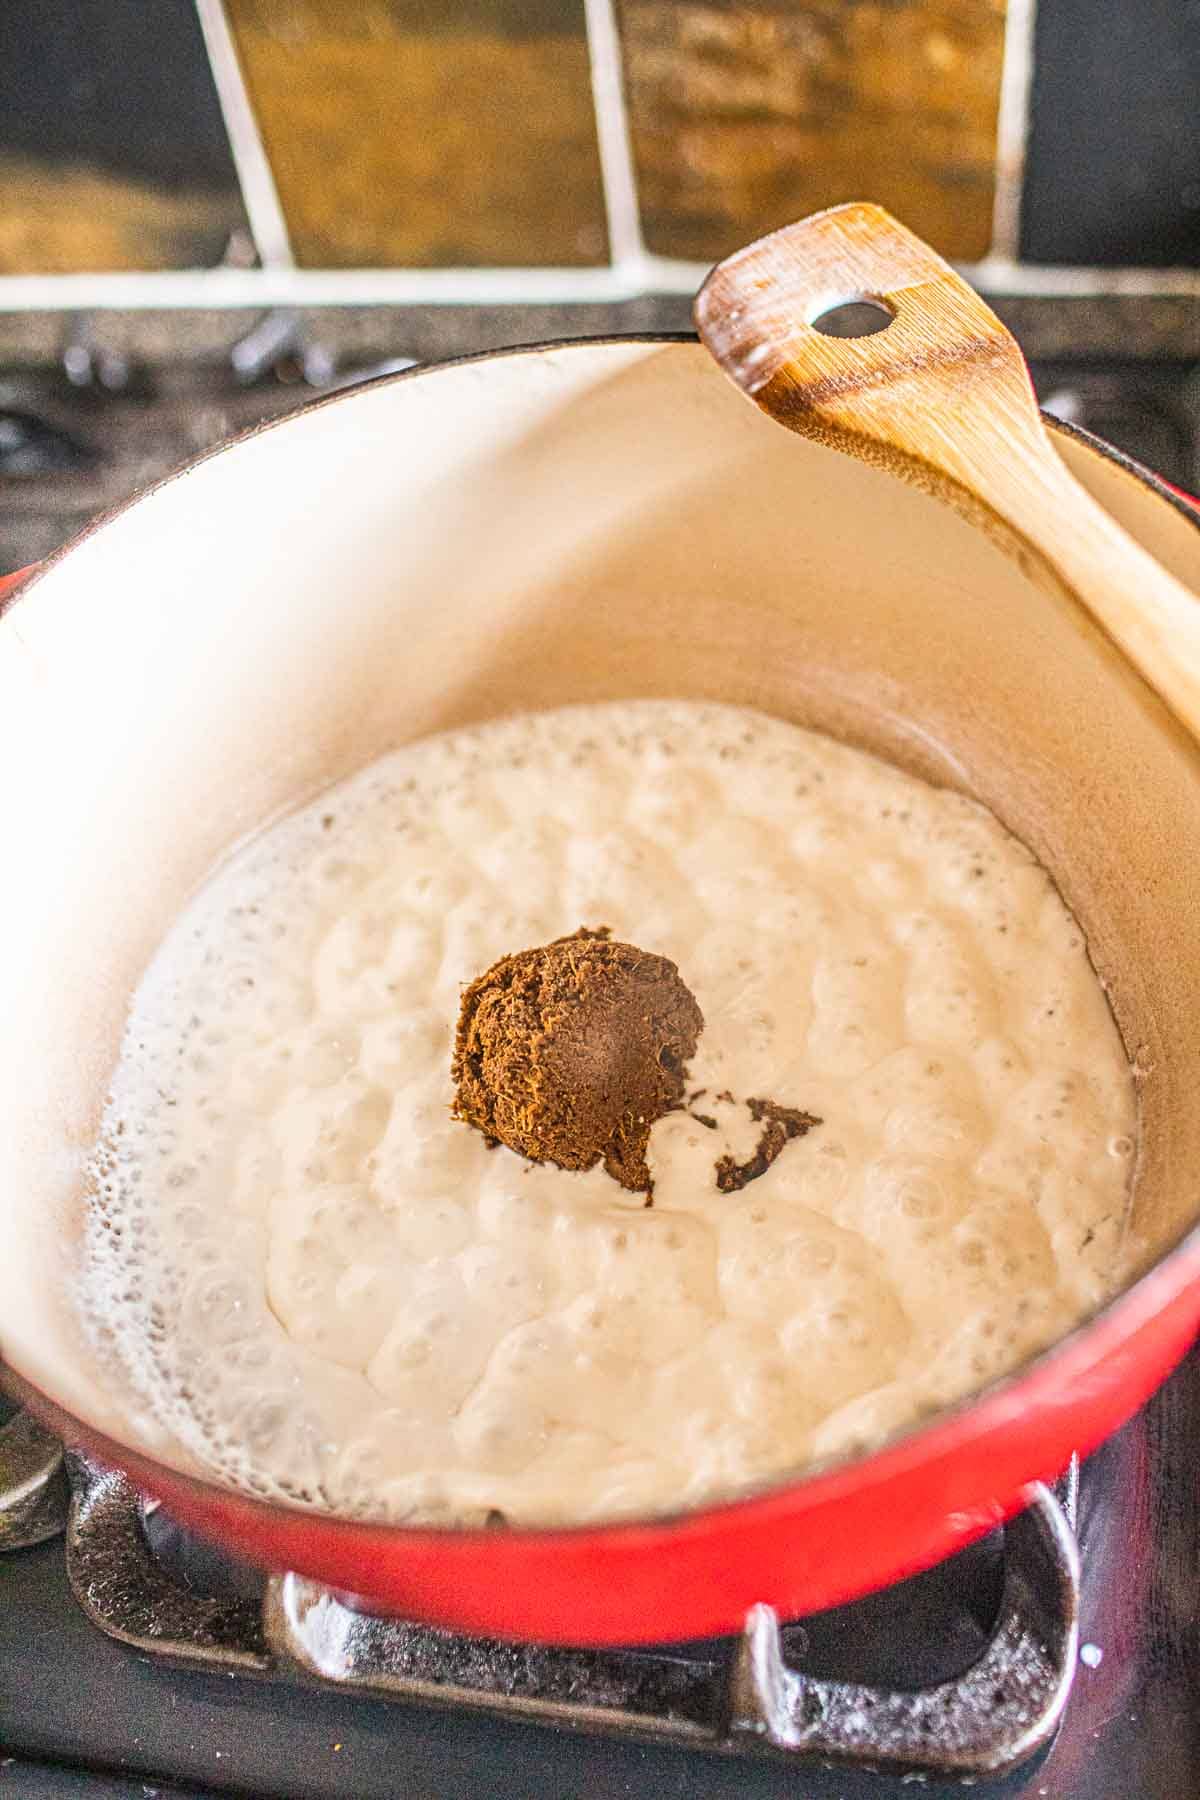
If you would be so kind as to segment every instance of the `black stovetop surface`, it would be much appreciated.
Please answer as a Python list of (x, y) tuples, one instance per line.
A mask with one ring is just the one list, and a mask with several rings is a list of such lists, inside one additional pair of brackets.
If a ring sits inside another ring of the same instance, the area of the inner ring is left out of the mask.
[[(0, 366), (0, 575), (46, 556), (94, 517), (201, 451), (264, 418), (287, 412), (335, 382), (344, 386), (385, 366), (360, 353), (355, 359), (298, 336), (290, 314), (260, 319), (226, 356), (155, 364), (136, 362), (97, 350), (86, 321), (65, 333), (65, 363)], [(1061, 358), (1032, 365), (1039, 396), (1049, 410), (1108, 439), (1182, 487), (1200, 493), (1200, 370), (1189, 362), (1130, 358), (1099, 361)], [(557, 336), (553, 322), (522, 321), (529, 335)]]
[(1083, 1467), (1078, 1530), (1083, 1563), (1081, 1643), (1101, 1651), (1097, 1665), (1081, 1660), (1059, 1734), (1047, 1754), (1001, 1782), (909, 1785), (903, 1778), (763, 1760), (732, 1761), (698, 1749), (651, 1746), (449, 1710), (350, 1696), (296, 1677), (210, 1674), (146, 1659), (96, 1631), (68, 1589), (61, 1539), (0, 1559), (0, 1775), (5, 1794), (98, 1800), (249, 1793), (263, 1800), (394, 1800), (634, 1800), (784, 1800), (899, 1800), (915, 1792), (936, 1800), (1170, 1800), (1194, 1800), (1200, 1785), (1200, 1351), (1194, 1352), (1146, 1408)]

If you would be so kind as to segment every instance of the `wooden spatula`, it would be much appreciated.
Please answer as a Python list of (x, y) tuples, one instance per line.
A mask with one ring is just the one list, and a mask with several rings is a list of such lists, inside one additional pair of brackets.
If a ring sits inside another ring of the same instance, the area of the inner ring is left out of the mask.
[[(928, 246), (874, 204), (850, 204), (817, 214), (758, 241), (715, 267), (695, 300), (699, 336), (726, 374), (774, 420), (797, 432), (916, 482), (963, 510), (1039, 576), (1064, 588), (1093, 616), (1191, 732), (1200, 737), (1200, 599), (1159, 565), (1070, 475), (1049, 441), (1018, 344), (978, 295)], [(884, 328), (862, 337), (827, 336), (815, 323), (850, 301), (872, 301)]]

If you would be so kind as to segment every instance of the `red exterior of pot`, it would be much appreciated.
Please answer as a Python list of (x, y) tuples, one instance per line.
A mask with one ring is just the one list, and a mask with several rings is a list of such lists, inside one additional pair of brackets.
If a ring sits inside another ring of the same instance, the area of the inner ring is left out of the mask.
[(30, 565), (20, 570), (0, 577), (0, 601), (23, 580), (32, 573), (36, 565)]
[(1020, 1375), (873, 1456), (752, 1498), (671, 1521), (559, 1531), (444, 1531), (373, 1527), (255, 1501), (154, 1464), (98, 1436), (25, 1388), (22, 1395), (56, 1432), (126, 1470), (182, 1522), (270, 1568), (296, 1570), (383, 1610), (479, 1634), (575, 1645), (666, 1641), (739, 1630), (749, 1606), (763, 1600), (792, 1617), (844, 1602), (928, 1566), (1019, 1509), (1028, 1482), (1060, 1473), (1074, 1452), (1093, 1449), (1144, 1402), (1185, 1352), (1200, 1327), (1200, 1233), (1193, 1236), (1108, 1310)]

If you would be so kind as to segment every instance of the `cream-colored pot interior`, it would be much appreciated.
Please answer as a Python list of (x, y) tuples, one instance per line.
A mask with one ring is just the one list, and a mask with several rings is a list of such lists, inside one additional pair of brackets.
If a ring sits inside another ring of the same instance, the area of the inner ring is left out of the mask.
[[(1044, 860), (1083, 923), (1143, 1083), (1143, 1144), (1133, 1226), (1143, 1259), (1168, 1247), (1200, 1211), (1200, 755), (1074, 606), (1041, 587), (966, 522), (897, 480), (787, 434), (734, 392), (697, 345), (619, 342), (513, 354), (392, 381), (325, 404), (219, 454), (158, 489), (68, 552), (0, 622), (0, 742), (3, 754), (3, 1074), (0, 1090), (0, 1353), (55, 1399), (114, 1435), (188, 1467), (179, 1447), (148, 1438), (131, 1402), (98, 1386), (75, 1326), (69, 1283), (79, 1238), (82, 1167), (116, 1053), (128, 995), (173, 914), (225, 850), (264, 820), (408, 737), (514, 709), (629, 695), (718, 696), (826, 729), (984, 799)], [(1063, 456), (1099, 498), (1183, 579), (1200, 589), (1200, 534), (1130, 474), (1060, 433)]]

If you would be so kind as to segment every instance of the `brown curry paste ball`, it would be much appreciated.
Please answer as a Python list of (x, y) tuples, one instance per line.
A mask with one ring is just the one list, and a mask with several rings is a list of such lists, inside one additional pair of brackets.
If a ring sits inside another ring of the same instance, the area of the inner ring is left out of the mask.
[(686, 1067), (705, 1023), (700, 1008), (672, 961), (611, 939), (607, 928), (576, 933), (502, 958), (466, 988), (461, 1003), (452, 1068), (457, 1087), (453, 1114), (526, 1158), (575, 1170), (588, 1169), (601, 1160), (608, 1174), (628, 1190), (650, 1193), (653, 1184), (645, 1157), (651, 1126), (682, 1100)]

